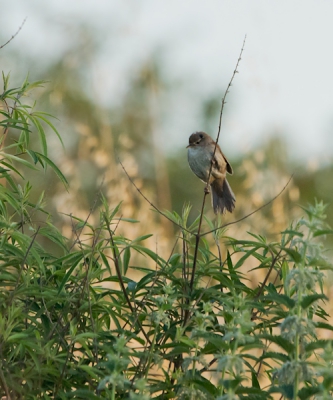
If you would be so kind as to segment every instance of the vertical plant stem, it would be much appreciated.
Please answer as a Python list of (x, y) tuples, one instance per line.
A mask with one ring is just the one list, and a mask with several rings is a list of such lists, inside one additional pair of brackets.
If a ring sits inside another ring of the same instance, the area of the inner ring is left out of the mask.
[(115, 400), (116, 388), (115, 384), (113, 383), (112, 387), (111, 398), (113, 400)]
[(194, 283), (195, 272), (196, 270), (198, 252), (201, 235), (200, 236), (202, 224), (204, 212), (205, 203), (206, 197), (208, 193), (209, 192), (205, 191), (200, 216), (199, 224), (197, 233), (195, 237), (196, 237), (195, 249), (194, 253), (193, 264), (191, 279), (190, 284), (190, 291), (192, 291)]
[[(303, 295), (303, 283), (300, 281), (297, 294), (297, 311), (298, 323), (300, 323), (302, 316), (302, 308), (301, 303)], [(304, 272), (305, 267), (305, 263), (307, 250), (307, 243), (310, 239), (310, 233), (309, 231), (307, 238), (303, 243), (303, 249), (302, 260), (297, 267)], [(295, 339), (295, 361), (298, 363), (300, 359), (300, 337), (299, 332), (296, 332)], [(294, 387), (293, 400), (297, 400), (299, 388), (300, 380), (298, 369), (297, 369), (295, 378)]]
[(149, 350), (149, 355), (148, 357), (146, 370), (145, 377), (146, 381), (148, 379), (149, 369), (152, 357), (153, 352), (154, 354), (155, 347), (157, 331), (155, 326), (155, 329), (154, 336), (152, 340), (150, 349)]
[[(110, 228), (109, 223), (109, 222), (106, 215), (104, 213), (104, 219), (108, 232), (109, 232), (111, 245), (114, 258), (115, 267), (120, 286), (127, 303), (132, 314), (136, 316), (136, 312), (132, 305), (127, 293), (120, 269), (120, 267), (117, 253), (116, 252), (115, 244), (113, 236), (113, 233)], [(139, 320), (140, 319), (136, 319), (136, 322), (147, 341), (151, 344), (151, 341), (142, 326)]]
[(246, 39), (246, 36), (245, 36), (241, 50), (241, 51), (231, 78), (228, 84), (227, 88), (223, 97), (220, 111), (218, 132), (216, 142), (211, 160), (211, 163), (207, 181), (204, 193), (200, 217), (198, 229), (196, 236), (196, 240), (194, 256), (193, 263), (192, 274), (190, 284), (190, 291), (192, 291), (194, 283), (194, 280), (197, 262), (197, 258), (200, 239), (201, 229), (204, 211), (204, 208), (207, 194), (209, 193), (209, 188), (210, 184), (209, 183), (213, 165), (213, 161), (215, 154), (219, 137), (220, 136), (222, 120), (224, 106), (226, 103), (226, 98), (235, 76), (238, 72), (237, 69), (239, 65), (244, 48)]

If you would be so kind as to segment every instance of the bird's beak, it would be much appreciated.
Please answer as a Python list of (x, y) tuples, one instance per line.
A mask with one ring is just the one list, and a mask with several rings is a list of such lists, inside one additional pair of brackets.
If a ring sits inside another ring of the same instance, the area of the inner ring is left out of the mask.
[(188, 148), (192, 146), (192, 144), (189, 144), (189, 145), (185, 147)]

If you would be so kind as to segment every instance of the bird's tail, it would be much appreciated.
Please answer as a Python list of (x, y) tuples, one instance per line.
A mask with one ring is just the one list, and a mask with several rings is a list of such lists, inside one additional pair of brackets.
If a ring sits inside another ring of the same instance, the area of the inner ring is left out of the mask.
[(211, 185), (212, 191), (212, 203), (215, 214), (219, 213), (225, 213), (227, 209), (231, 214), (235, 206), (235, 200), (236, 202), (235, 196), (226, 178), (224, 179), (217, 179), (213, 181)]

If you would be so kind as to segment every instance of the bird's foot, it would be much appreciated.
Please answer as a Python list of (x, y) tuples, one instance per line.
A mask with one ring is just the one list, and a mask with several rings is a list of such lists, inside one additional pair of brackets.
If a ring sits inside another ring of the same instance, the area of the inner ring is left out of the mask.
[(210, 192), (210, 187), (209, 186), (205, 186), (204, 191), (205, 194), (209, 194)]

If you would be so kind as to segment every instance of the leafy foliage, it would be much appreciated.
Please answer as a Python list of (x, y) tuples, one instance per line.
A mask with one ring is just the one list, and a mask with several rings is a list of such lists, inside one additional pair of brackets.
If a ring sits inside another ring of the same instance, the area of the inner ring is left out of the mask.
[[(27, 105), (23, 100), (32, 89), (40, 86), (42, 82), (29, 83), (27, 78), (20, 88), (9, 89), (9, 76), (3, 75), (4, 87), (1, 97), (1, 148), (0, 225), (1, 235), (0, 258), (0, 394), (9, 398), (146, 399), (268, 399), (277, 396), (287, 399), (329, 398), (333, 395), (332, 342), (321, 338), (320, 331), (333, 330), (323, 306), (327, 299), (324, 293), (325, 270), (331, 268), (319, 239), (333, 231), (325, 224), (325, 206), (318, 202), (304, 210), (304, 218), (292, 224), (282, 233), (279, 241), (269, 243), (264, 236), (252, 234), (249, 240), (226, 237), (226, 231), (206, 218), (207, 232), (200, 233), (201, 220), (199, 215), (189, 226), (188, 221), (190, 206), (185, 206), (181, 215), (167, 211), (165, 215), (177, 224), (179, 233), (170, 247), (170, 255), (166, 260), (143, 243), (150, 235), (129, 239), (118, 233), (121, 224), (138, 222), (121, 217), (121, 204), (112, 209), (103, 196), (99, 222), (95, 225), (72, 215), (73, 240), (64, 237), (52, 224), (50, 215), (42, 225), (33, 217), (37, 211), (45, 213), (42, 194), (37, 204), (30, 201), (31, 185), (27, 182), (23, 188), (16, 181), (15, 176), (24, 178), (24, 168), (51, 167), (66, 186), (66, 178), (48, 156), (45, 126), (59, 134), (47, 115), (34, 110), (35, 106)], [(246, 274), (250, 268), (264, 277), (258, 287), (253, 287)], [(40, 237), (47, 237), (57, 251), (47, 252), (40, 244)], [(31, 149), (31, 135), (38, 135), (41, 150)]]

